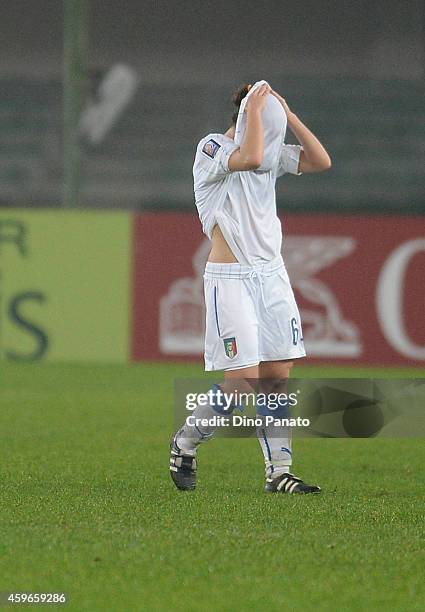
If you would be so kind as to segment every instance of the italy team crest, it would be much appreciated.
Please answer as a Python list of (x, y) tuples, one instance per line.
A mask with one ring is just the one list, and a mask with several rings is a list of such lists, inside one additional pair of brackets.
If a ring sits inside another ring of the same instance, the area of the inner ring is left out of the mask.
[(235, 337), (223, 339), (226, 356), (232, 359), (236, 356), (238, 351)]

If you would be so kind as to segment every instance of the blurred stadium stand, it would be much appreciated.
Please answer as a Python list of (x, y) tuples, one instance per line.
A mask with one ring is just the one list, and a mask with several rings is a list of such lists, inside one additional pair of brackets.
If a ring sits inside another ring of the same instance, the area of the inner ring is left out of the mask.
[[(266, 77), (287, 99), (289, 104), (325, 143), (333, 157), (333, 169), (325, 178), (310, 175), (302, 178), (290, 177), (278, 183), (278, 204), (288, 210), (346, 210), (416, 212), (425, 210), (424, 176), (425, 60), (423, 21), (425, 14), (424, 1), (370, 0), (306, 0), (301, 4), (283, 0), (258, 0), (249, 4), (241, 0), (194, 3), (183, 0), (126, 0), (126, 4), (89, 0), (89, 46), (86, 65), (90, 75), (86, 95), (92, 97), (102, 76), (118, 62), (134, 69), (140, 80), (136, 94), (98, 147), (83, 141), (83, 166), (80, 205), (101, 208), (172, 208), (193, 210), (191, 167), (196, 143), (205, 133), (225, 131), (233, 110), (230, 103), (231, 89), (244, 82)], [(63, 115), (61, 77), (63, 70), (64, 3), (57, 0), (19, 1), (5, 4), (0, 23), (0, 206), (61, 206), (62, 196), (63, 157), (62, 148)]]
[[(273, 80), (274, 88), (284, 92), (293, 108), (324, 141), (333, 158), (333, 171), (327, 180), (308, 175), (300, 181), (292, 177), (278, 183), (278, 204), (288, 210), (328, 209), (401, 211), (408, 212), (425, 211), (423, 172), (425, 148), (422, 129), (425, 123), (424, 86), (421, 81), (394, 79), (377, 80), (351, 77), (319, 78), (292, 76)], [(193, 204), (191, 169), (196, 142), (208, 132), (221, 132), (227, 129), (232, 111), (229, 86), (183, 84), (142, 84), (132, 102), (99, 146), (84, 143), (83, 203), (90, 207), (117, 207), (139, 209), (151, 207), (192, 209)], [(57, 206), (61, 199), (62, 160), (61, 155), (61, 85), (59, 80), (35, 80), (9, 77), (0, 79), (0, 173), (2, 205)]]

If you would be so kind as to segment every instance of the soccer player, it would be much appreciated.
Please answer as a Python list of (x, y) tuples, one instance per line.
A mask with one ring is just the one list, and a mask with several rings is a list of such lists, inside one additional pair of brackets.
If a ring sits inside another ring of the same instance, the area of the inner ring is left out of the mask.
[[(268, 407), (267, 397), (286, 390), (287, 382), (294, 360), (305, 356), (300, 316), (281, 254), (282, 232), (276, 209), (275, 180), (286, 173), (298, 174), (323, 171), (331, 167), (330, 157), (321, 143), (289, 107), (286, 101), (263, 80), (251, 85), (244, 86), (235, 93), (233, 101), (237, 108), (230, 127), (224, 134), (209, 134), (198, 143), (193, 169), (195, 198), (204, 233), (211, 239), (212, 247), (205, 270), (204, 281), (206, 308), (205, 370), (224, 370), (224, 382), (212, 388), (217, 392), (243, 391), (243, 381), (253, 387), (253, 381), (260, 381), (255, 390), (262, 392), (267, 402), (256, 410), (262, 419), (271, 414), (277, 420), (288, 412), (285, 405)], [(196, 455), (199, 445), (214, 434), (214, 426), (193, 425), (203, 419), (210, 424), (214, 415), (225, 413), (213, 393), (209, 405), (197, 405), (191, 423), (186, 422), (174, 436), (171, 447), (170, 470), (175, 485), (182, 490), (194, 489), (196, 485)], [(291, 473), (292, 457), (291, 435), (288, 427), (257, 426), (257, 433), (264, 456), (266, 471), (266, 491), (281, 493), (316, 493), (321, 487), (307, 484)], [(300, 144), (288, 145), (283, 142), (288, 125)]]

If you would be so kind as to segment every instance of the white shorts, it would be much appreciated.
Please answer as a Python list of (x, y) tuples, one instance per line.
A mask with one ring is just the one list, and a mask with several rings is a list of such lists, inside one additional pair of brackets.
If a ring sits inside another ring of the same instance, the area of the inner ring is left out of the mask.
[(305, 353), (299, 312), (282, 257), (255, 267), (245, 266), (238, 263), (218, 264), (207, 262), (204, 275), (204, 287), (206, 307), (205, 370), (232, 370), (257, 365), (261, 362), (292, 359), (304, 357)]

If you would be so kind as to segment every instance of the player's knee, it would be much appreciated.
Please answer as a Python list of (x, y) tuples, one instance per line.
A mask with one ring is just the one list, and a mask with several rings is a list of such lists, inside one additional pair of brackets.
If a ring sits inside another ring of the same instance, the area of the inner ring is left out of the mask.
[(279, 372), (279, 378), (281, 381), (285, 381), (285, 385), (291, 374), (292, 367), (293, 369), (294, 362), (290, 361), (288, 361), (281, 364)]
[(268, 375), (262, 378), (260, 386), (265, 390), (272, 392), (278, 392), (285, 389), (287, 385), (288, 379), (289, 379), (294, 362), (290, 361), (285, 361), (278, 364), (276, 362), (276, 367), (269, 370)]
[(294, 362), (292, 361), (286, 361), (284, 365), (285, 375), (284, 377), (288, 378), (294, 365)]
[(287, 389), (288, 383), (288, 377), (284, 376), (273, 378), (261, 379), (259, 385), (259, 391), (265, 394), (274, 394), (285, 393)]

